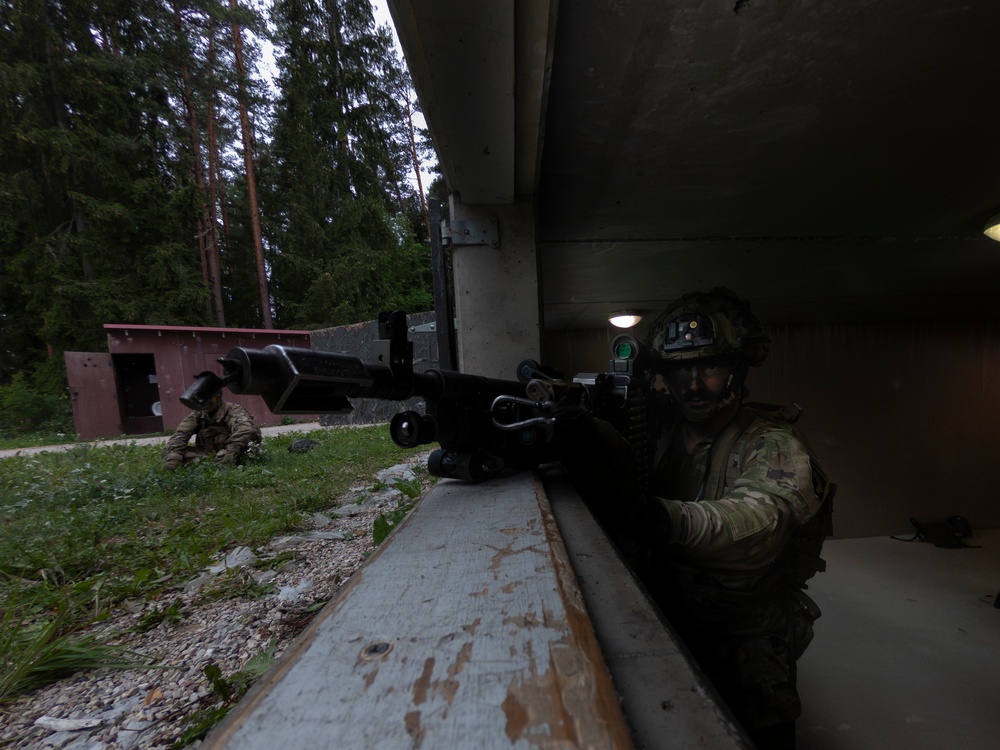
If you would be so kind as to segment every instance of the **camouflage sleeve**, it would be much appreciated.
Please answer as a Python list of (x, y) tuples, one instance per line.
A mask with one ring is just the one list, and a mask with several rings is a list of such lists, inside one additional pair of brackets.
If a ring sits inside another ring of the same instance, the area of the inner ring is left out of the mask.
[(771, 562), (777, 557), (789, 535), (797, 526), (808, 521), (820, 506), (813, 490), (809, 454), (799, 439), (789, 430), (770, 425), (749, 440), (740, 458), (741, 473), (724, 497), (718, 500), (691, 502), (660, 499), (670, 517), (667, 552), (674, 558), (704, 566), (730, 570), (757, 570)]
[(195, 413), (189, 413), (180, 423), (174, 433), (168, 441), (162, 453), (164, 458), (168, 458), (173, 454), (177, 454), (178, 459), (183, 450), (188, 444), (192, 435), (196, 433), (198, 425), (197, 416)]
[(244, 407), (232, 404), (226, 416), (226, 422), (230, 431), (229, 438), (224, 449), (229, 452), (235, 449), (239, 452), (244, 452), (252, 443), (261, 442), (261, 430), (254, 424), (252, 416)]

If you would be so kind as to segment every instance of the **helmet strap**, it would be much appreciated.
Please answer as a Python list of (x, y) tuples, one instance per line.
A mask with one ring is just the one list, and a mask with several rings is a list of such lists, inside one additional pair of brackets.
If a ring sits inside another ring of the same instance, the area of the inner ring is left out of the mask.
[(736, 360), (733, 366), (733, 373), (730, 378), (728, 383), (729, 391), (741, 401), (745, 401), (749, 394), (745, 384), (746, 379), (748, 375), (750, 365), (748, 360), (744, 357), (740, 356)]

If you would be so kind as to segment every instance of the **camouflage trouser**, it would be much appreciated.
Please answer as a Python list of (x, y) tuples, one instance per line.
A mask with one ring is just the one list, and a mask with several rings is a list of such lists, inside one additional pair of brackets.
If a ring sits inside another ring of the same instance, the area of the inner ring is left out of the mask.
[(796, 687), (796, 662), (813, 638), (813, 623), (820, 613), (814, 602), (801, 592), (773, 585), (743, 591), (703, 577), (699, 579), (675, 578), (669, 588), (656, 592), (667, 616), (725, 702), (746, 731), (752, 734), (763, 728), (793, 723), (801, 714), (801, 704)]
[(702, 633), (684, 638), (698, 662), (744, 729), (752, 735), (759, 730), (795, 722), (801, 712), (801, 703), (796, 686), (796, 662), (812, 638), (816, 611), (792, 602), (786, 616), (775, 617), (765, 634), (748, 634), (732, 637)]
[(767, 726), (795, 721), (801, 713), (801, 705), (796, 688), (795, 663), (788, 650), (788, 643), (779, 637), (762, 636), (718, 644), (718, 650), (709, 657), (705, 670), (744, 728), (750, 732)]

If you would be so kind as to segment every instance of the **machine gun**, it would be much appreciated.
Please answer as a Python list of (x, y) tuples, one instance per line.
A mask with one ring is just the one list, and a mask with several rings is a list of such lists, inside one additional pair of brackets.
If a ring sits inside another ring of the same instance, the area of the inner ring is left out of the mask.
[[(199, 411), (223, 386), (238, 394), (260, 395), (273, 414), (343, 414), (352, 410), (351, 397), (401, 401), (417, 396), (426, 402), (425, 414), (409, 409), (393, 416), (389, 432), (396, 445), (411, 447), (437, 442), (440, 446), (428, 458), (428, 470), (431, 475), (477, 482), (504, 473), (531, 468), (556, 458), (556, 423), (590, 414), (608, 421), (638, 447), (647, 445), (641, 348), (633, 337), (623, 334), (614, 339), (609, 372), (578, 375), (569, 382), (558, 372), (527, 359), (517, 367), (517, 381), (506, 381), (436, 369), (414, 373), (412, 342), (408, 341), (406, 315), (399, 311), (379, 314), (379, 339), (374, 343), (375, 363), (364, 363), (355, 356), (273, 344), (260, 350), (237, 347), (218, 360), (224, 370), (221, 376), (210, 371), (201, 373), (179, 399), (185, 406)], [(637, 472), (646, 472), (645, 459), (638, 459)]]

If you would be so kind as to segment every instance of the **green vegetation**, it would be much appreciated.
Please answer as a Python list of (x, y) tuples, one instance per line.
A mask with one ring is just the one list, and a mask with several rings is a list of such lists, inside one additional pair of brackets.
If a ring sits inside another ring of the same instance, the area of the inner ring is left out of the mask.
[(67, 396), (49, 393), (30, 387), (22, 373), (17, 373), (8, 385), (0, 385), (0, 448), (6, 447), (4, 443), (10, 443), (12, 447), (73, 442), (75, 438), (71, 404)]
[(273, 638), (264, 650), (249, 659), (243, 669), (227, 679), (223, 677), (220, 668), (214, 663), (207, 664), (203, 671), (211, 686), (213, 691), (222, 701), (222, 705), (201, 710), (189, 717), (186, 728), (179, 739), (172, 747), (179, 750), (197, 740), (205, 737), (209, 731), (225, 717), (253, 684), (268, 670), (275, 660), (274, 655), (277, 642)]
[[(102, 351), (106, 345), (105, 323), (282, 328), (315, 328), (363, 321), (386, 309), (427, 310), (433, 301), (423, 200), (406, 175), (434, 163), (429, 141), (414, 122), (415, 95), (388, 28), (377, 25), (369, 0), (247, 2), (243, 0), (207, 0), (195, 3), (46, 0), (5, 4), (0, 25), (0, 339), (0, 384), (7, 385), (20, 373), (44, 393), (65, 394), (65, 351)], [(261, 45), (265, 38), (274, 54), (265, 65)]]
[[(0, 684), (5, 684), (8, 672), (25, 668), (15, 663), (26, 642), (82, 648), (80, 666), (121, 661), (120, 657), (100, 651), (100, 643), (73, 640), (75, 631), (105, 617), (125, 599), (162, 599), (164, 606), (136, 629), (149, 629), (159, 622), (184, 616), (173, 593), (224, 551), (242, 545), (257, 549), (276, 535), (304, 527), (310, 514), (330, 508), (349, 487), (369, 482), (376, 472), (404, 460), (413, 453), (393, 445), (386, 428), (366, 428), (316, 431), (307, 435), (319, 444), (308, 454), (289, 453), (286, 447), (303, 433), (288, 433), (267, 438), (261, 451), (245, 466), (226, 468), (207, 463), (171, 473), (160, 469), (160, 446), (123, 445), (97, 448), (82, 444), (68, 451), (0, 460), (0, 613), (6, 639), (0, 641)], [(215, 596), (259, 596), (267, 594), (236, 573), (221, 578)], [(18, 683), (11, 695), (38, 683)]]
[(62, 602), (53, 616), (45, 618), (32, 617), (38, 613), (37, 602), (30, 599), (24, 600), (21, 592), (13, 591), (0, 612), (0, 703), (5, 702), (81, 670), (103, 667), (124, 668), (135, 665), (121, 649), (103, 644), (92, 636), (80, 635), (67, 629), (67, 622), (75, 618), (68, 616), (72, 603)]
[(391, 532), (403, 519), (412, 508), (412, 504), (406, 502), (400, 501), (395, 509), (388, 513), (380, 514), (375, 520), (373, 526), (373, 539), (376, 546), (380, 545)]

